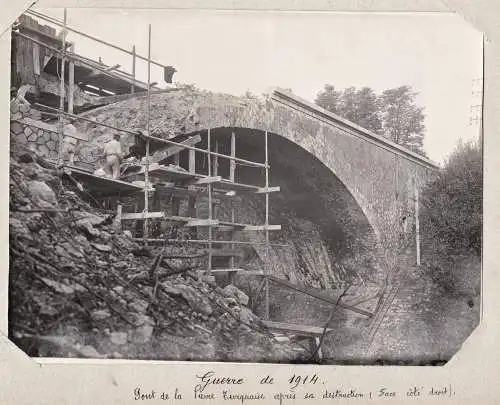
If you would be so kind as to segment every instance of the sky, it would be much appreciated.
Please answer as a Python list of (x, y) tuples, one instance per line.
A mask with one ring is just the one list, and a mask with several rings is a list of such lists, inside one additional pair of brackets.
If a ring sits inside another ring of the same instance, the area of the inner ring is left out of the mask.
[[(300, 97), (312, 101), (327, 82), (338, 88), (369, 86), (377, 92), (403, 85), (411, 85), (418, 93), (417, 104), (424, 107), (426, 132), (424, 148), (431, 160), (440, 163), (451, 153), (459, 139), (467, 140), (478, 136), (478, 127), (470, 124), (471, 106), (481, 104), (481, 96), (473, 93), (474, 81), (482, 78), (482, 35), (457, 15), (441, 13), (385, 13), (276, 12), (164, 10), (68, 9), (67, 17), (68, 25), (127, 49), (135, 45), (138, 53), (148, 56), (148, 24), (152, 25), (151, 59), (177, 68), (173, 81), (192, 84), (211, 91), (241, 95), (248, 90), (259, 95), (275, 87), (289, 88)], [(95, 59), (99, 57), (108, 65), (122, 64), (122, 69), (132, 71), (130, 56), (70, 33), (67, 40), (76, 42), (76, 52)], [(137, 78), (147, 80), (147, 63), (137, 65)], [(162, 82), (162, 68), (152, 67), (152, 81)], [(38, 10), (62, 19), (62, 9)]]

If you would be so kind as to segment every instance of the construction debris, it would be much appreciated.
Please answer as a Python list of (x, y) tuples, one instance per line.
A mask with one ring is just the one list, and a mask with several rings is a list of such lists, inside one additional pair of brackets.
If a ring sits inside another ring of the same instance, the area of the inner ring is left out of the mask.
[[(199, 249), (180, 246), (169, 246), (158, 265), (157, 276), (152, 279), (147, 275), (159, 250), (153, 248), (148, 256), (137, 254), (142, 248), (129, 237), (113, 228), (113, 215), (104, 214), (79, 198), (73, 184), (64, 182), (57, 174), (35, 163), (41, 159), (38, 155), (26, 160), (26, 150), (20, 163), (15, 151), (11, 157), (10, 191), (11, 195), (10, 240), (10, 300), (11, 316), (10, 333), (12, 340), (33, 356), (112, 358), (176, 359), (288, 361), (297, 359), (304, 353), (292, 343), (277, 343), (256, 316), (244, 305), (249, 299), (237, 288), (226, 287), (224, 292), (210, 280), (194, 271), (201, 264)], [(62, 212), (27, 212), (19, 210), (34, 209), (46, 205), (61, 208)], [(30, 180), (31, 167), (34, 163), (44, 182)], [(171, 275), (173, 269), (184, 269), (183, 273)]]

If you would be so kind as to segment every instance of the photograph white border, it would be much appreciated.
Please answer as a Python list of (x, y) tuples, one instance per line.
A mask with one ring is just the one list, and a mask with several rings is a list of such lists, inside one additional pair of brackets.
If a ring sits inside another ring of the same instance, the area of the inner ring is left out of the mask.
[[(497, 178), (500, 168), (499, 150), (500, 142), (500, 114), (495, 107), (500, 104), (500, 27), (496, 27), (500, 11), (500, 5), (496, 0), (477, 2), (464, 0), (430, 1), (376, 1), (313, 1), (236, 1), (225, 0), (205, 1), (132, 1), (84, 0), (62, 1), (47, 0), (38, 2), (39, 8), (64, 7), (221, 9), (256, 10), (271, 9), (276, 10), (408, 12), (456, 12), (485, 35), (484, 150), (484, 215), (482, 317), (480, 325), (450, 362), (442, 367), (408, 367), (334, 366), (176, 362), (117, 360), (55, 359), (32, 360), (7, 339), (8, 271), (8, 203), (4, 199), (1, 213), (2, 229), (1, 253), (3, 258), (0, 275), (0, 404), (51, 404), (126, 403), (149, 402), (134, 400), (133, 390), (139, 386), (146, 392), (152, 390), (170, 392), (177, 388), (184, 396), (175, 403), (193, 403), (193, 387), (199, 380), (196, 376), (213, 369), (220, 376), (238, 376), (246, 380), (245, 392), (263, 391), (267, 393), (288, 391), (287, 379), (294, 374), (317, 373), (329, 388), (338, 387), (376, 393), (382, 386), (403, 394), (412, 387), (431, 387), (451, 386), (456, 395), (440, 398), (437, 402), (487, 404), (500, 402), (500, 349), (497, 339), (500, 329), (500, 273), (495, 253), (500, 237), (500, 216), (497, 209), (500, 205), (500, 189)], [(4, 190), (9, 186), (9, 148), (10, 24), (33, 2), (20, 0), (2, 1), (0, 21), (0, 52), (1, 58), (0, 91), (3, 141), (0, 177)], [(259, 385), (259, 378), (271, 375), (277, 383), (272, 387)], [(419, 403), (436, 402), (436, 398), (420, 398)], [(390, 401), (397, 403), (406, 402), (404, 395)], [(272, 398), (268, 401), (246, 401), (258, 403), (280, 403)], [(376, 397), (368, 402), (380, 402)]]

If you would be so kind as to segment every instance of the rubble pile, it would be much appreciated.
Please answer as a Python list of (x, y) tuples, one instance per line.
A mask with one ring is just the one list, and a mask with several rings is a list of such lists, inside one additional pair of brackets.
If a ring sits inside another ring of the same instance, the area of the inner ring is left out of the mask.
[(202, 263), (203, 252), (196, 248), (169, 246), (145, 249), (122, 231), (113, 214), (105, 214), (79, 197), (78, 190), (33, 151), (12, 151), (10, 181), (10, 267), (9, 334), (11, 339), (31, 356), (223, 361), (298, 361), (307, 354), (302, 348), (286, 341), (279, 344), (262, 324), (259, 318), (247, 307), (248, 297), (232, 284), (221, 289), (214, 279), (197, 271)]

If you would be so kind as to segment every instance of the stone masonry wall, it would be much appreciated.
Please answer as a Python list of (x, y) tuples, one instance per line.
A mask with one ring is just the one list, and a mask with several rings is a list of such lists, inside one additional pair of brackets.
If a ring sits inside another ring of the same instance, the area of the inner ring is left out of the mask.
[(58, 154), (58, 134), (56, 126), (45, 123), (41, 121), (41, 112), (32, 108), (27, 104), (21, 104), (14, 100), (10, 104), (11, 113), (10, 140), (11, 144), (15, 143), (25, 145), (29, 148), (38, 152), (40, 155), (50, 159), (56, 159)]

